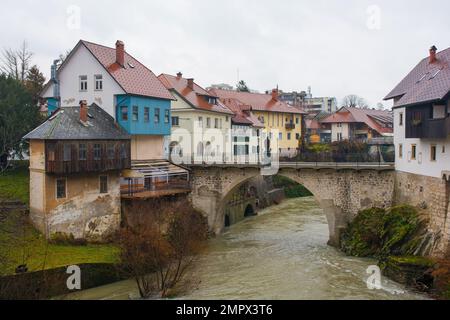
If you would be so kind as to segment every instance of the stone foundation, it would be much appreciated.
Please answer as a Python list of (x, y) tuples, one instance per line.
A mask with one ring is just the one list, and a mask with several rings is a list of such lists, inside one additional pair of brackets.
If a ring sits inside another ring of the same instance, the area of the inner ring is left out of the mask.
[(394, 201), (395, 204), (408, 204), (419, 208), (422, 214), (429, 222), (429, 231), (434, 237), (435, 243), (432, 251), (432, 255), (438, 257), (442, 257), (449, 254), (450, 227), (448, 221), (448, 215), (450, 207), (450, 183), (444, 179), (419, 175), (397, 171), (395, 184)]

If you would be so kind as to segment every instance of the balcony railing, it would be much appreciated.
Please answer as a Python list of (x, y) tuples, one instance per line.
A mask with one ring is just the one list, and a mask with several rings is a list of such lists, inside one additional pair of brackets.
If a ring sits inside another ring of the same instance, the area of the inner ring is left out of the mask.
[(295, 123), (291, 122), (292, 123), (287, 123), (285, 124), (285, 128), (288, 130), (294, 130), (295, 128)]

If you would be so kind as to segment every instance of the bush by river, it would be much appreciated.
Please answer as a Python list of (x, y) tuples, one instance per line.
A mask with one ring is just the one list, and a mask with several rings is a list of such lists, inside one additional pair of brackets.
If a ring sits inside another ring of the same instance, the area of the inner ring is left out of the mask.
[(351, 256), (376, 258), (384, 274), (394, 280), (432, 294), (444, 299), (450, 299), (450, 261), (439, 261), (429, 258), (434, 243), (426, 228), (426, 221), (421, 218), (417, 209), (406, 204), (388, 209), (374, 208), (361, 211), (343, 234), (341, 238), (341, 250)]

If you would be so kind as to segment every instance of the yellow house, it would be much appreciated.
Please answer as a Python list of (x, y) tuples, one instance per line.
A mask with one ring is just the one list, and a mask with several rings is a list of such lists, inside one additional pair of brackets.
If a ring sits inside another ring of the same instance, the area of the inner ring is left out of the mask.
[(292, 156), (296, 155), (302, 136), (302, 130), (303, 116), (307, 113), (297, 107), (290, 106), (278, 99), (278, 90), (274, 89), (271, 94), (265, 94), (242, 92), (227, 90), (212, 89), (211, 93), (217, 95), (224, 104), (227, 105), (235, 101), (239, 101), (240, 105), (245, 106), (246, 112), (256, 117), (264, 126), (263, 133), (263, 137), (270, 145), (271, 152), (275, 152), (275, 148), (281, 156)]
[(217, 96), (210, 93), (194, 82), (194, 79), (183, 78), (182, 74), (179, 73), (175, 76), (164, 74), (159, 75), (159, 79), (174, 96), (176, 100), (172, 102), (171, 109), (172, 117), (171, 154), (171, 160), (174, 161), (174, 155), (185, 160), (206, 161), (208, 157), (221, 157), (217, 160), (227, 160), (223, 158), (231, 154), (231, 119), (234, 113), (221, 103)]

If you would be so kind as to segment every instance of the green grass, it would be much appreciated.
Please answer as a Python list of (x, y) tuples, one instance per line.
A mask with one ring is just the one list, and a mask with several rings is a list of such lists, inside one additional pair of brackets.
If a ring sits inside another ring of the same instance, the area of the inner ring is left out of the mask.
[[(44, 269), (50, 269), (69, 265), (89, 263), (114, 263), (118, 261), (119, 249), (113, 245), (91, 245), (81, 246), (48, 244), (44, 236), (41, 234), (29, 223), (28, 218), (18, 211), (7, 211), (0, 214), (0, 275), (9, 274), (13, 274), (17, 266), (26, 263), (30, 271), (36, 271)], [(0, 175), (0, 202), (3, 200), (15, 201), (19, 200), (28, 206), (29, 200), (29, 174), (27, 161), (16, 164), (16, 168), (8, 171)], [(6, 218), (1, 219), (2, 216)]]
[(21, 222), (23, 218), (23, 214), (18, 212), (9, 212), (7, 217), (4, 221), (0, 222), (0, 256), (6, 257), (6, 262), (0, 265), (0, 274), (13, 274), (16, 267), (24, 263), (28, 265), (29, 271), (35, 271), (77, 264), (92, 263), (114, 263), (118, 262), (119, 248), (113, 245), (89, 245), (83, 246), (63, 245), (49, 244), (46, 240), (44, 236), (37, 231), (26, 221), (24, 226)]
[(28, 163), (24, 162), (19, 164), (15, 169), (6, 171), (6, 172), (0, 174), (0, 200), (21, 200), (24, 204), (28, 204), (29, 200), (29, 176)]
[(273, 182), (275, 187), (278, 188), (284, 188), (286, 197), (290, 199), (291, 198), (309, 197), (313, 194), (306, 188), (304, 186), (297, 183), (283, 176), (278, 175), (273, 177)]

